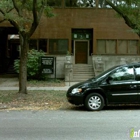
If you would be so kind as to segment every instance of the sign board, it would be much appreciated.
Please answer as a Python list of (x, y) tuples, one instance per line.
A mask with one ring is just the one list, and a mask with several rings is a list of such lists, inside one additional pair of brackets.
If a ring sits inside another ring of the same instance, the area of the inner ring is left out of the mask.
[(45, 57), (41, 57), (41, 61), (42, 73), (49, 74), (53, 74), (54, 72), (54, 59), (55, 61), (54, 57), (50, 57), (44, 56)]
[(52, 74), (53, 73), (53, 69), (47, 68), (43, 68), (42, 71), (42, 73), (48, 74)]

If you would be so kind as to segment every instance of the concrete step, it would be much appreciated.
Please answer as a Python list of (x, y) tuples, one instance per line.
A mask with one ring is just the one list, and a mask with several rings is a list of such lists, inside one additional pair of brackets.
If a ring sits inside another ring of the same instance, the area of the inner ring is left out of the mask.
[(78, 65), (73, 65), (73, 81), (80, 82), (80, 81), (84, 81), (90, 78), (94, 77), (94, 73), (92, 65), (82, 64), (76, 64)]

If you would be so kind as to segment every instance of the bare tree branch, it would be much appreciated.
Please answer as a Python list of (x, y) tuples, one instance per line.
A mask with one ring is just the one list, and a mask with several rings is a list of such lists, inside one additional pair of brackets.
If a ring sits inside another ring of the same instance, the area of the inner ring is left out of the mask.
[(21, 16), (20, 10), (19, 7), (18, 7), (16, 2), (14, 1), (16, 0), (12, 0), (13, 2), (14, 7), (16, 10), (19, 16)]
[(33, 0), (33, 12), (32, 10), (33, 14), (33, 23), (38, 23), (37, 12), (37, 0)]
[(9, 13), (13, 10), (15, 9), (13, 8), (9, 9), (5, 12)]
[(46, 5), (45, 0), (42, 0), (42, 7), (41, 7), (39, 12), (38, 15), (38, 22), (39, 22), (44, 11), (44, 6)]
[(19, 31), (20, 31), (20, 28), (17, 22), (16, 24), (16, 21), (12, 20), (9, 19), (8, 21)]
[(6, 19), (2, 19), (4, 20), (0, 20), (0, 23), (4, 22)]
[(0, 12), (4, 15), (5, 15), (4, 11), (1, 9), (0, 8)]
[(37, 6), (37, 0), (33, 0), (33, 11), (32, 9), (33, 17), (33, 22), (31, 27), (28, 33), (30, 37), (32, 34), (33, 34), (39, 23), (38, 20)]

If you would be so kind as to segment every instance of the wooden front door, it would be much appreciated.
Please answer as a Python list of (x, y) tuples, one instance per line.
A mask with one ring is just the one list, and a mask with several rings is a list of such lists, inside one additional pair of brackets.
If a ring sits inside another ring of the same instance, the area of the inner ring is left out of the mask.
[(88, 41), (75, 41), (75, 64), (87, 64), (88, 62), (88, 43), (89, 45)]

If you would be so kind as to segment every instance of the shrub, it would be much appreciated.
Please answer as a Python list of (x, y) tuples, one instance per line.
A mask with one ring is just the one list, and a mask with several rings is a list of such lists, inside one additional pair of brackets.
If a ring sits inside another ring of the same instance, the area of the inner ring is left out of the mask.
[[(33, 49), (28, 52), (27, 67), (27, 78), (30, 79), (36, 79), (40, 80), (44, 79), (43, 80), (47, 78), (46, 74), (41, 73), (41, 67), (40, 58), (41, 56), (45, 56), (45, 53), (42, 51), (38, 51)], [(18, 74), (19, 72), (19, 67), (20, 61), (18, 58), (17, 60), (15, 60), (14, 64), (14, 68)]]

